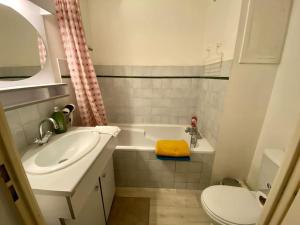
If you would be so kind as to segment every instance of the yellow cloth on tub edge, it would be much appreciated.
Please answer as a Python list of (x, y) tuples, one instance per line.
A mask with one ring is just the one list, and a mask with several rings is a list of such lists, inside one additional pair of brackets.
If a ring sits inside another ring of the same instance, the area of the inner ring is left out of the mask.
[(182, 140), (158, 140), (156, 143), (156, 155), (160, 156), (179, 157), (186, 157), (191, 155), (190, 150), (188, 145), (186, 141)]

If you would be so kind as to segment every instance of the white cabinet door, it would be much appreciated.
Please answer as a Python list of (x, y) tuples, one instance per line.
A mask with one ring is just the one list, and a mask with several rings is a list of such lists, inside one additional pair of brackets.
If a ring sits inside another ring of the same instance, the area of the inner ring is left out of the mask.
[(103, 207), (102, 200), (101, 191), (98, 179), (97, 182), (94, 187), (95, 187), (93, 191), (90, 194), (87, 201), (86, 201), (79, 214), (77, 219), (76, 220), (68, 219), (65, 220), (65, 224), (68, 225), (85, 225), (83, 224), (92, 225), (104, 225), (106, 224)]
[(277, 64), (280, 63), (281, 55), (284, 44), (289, 21), (289, 17), (292, 3), (292, 0), (251, 0), (249, 2), (246, 26), (245, 29), (244, 34), (242, 51), (240, 57), (240, 63), (273, 63)]
[(0, 180), (0, 223), (2, 225), (15, 225), (24, 224), (19, 220), (19, 216), (15, 206), (11, 199), (8, 198), (11, 196), (7, 196), (7, 188), (4, 182), (1, 181), (3, 180)]
[(115, 192), (115, 185), (114, 172), (113, 161), (112, 157), (111, 157), (106, 166), (103, 173), (101, 175), (100, 179), (102, 192), (103, 200), (105, 211), (106, 219), (108, 219), (108, 218), (113, 200)]

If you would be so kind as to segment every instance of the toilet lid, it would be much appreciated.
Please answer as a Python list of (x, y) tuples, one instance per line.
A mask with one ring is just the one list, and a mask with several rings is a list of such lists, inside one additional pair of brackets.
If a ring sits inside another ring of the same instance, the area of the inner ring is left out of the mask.
[(254, 224), (257, 222), (262, 208), (260, 206), (256, 198), (254, 193), (245, 188), (228, 186), (222, 185), (217, 185), (206, 188), (202, 193), (201, 199), (206, 208), (213, 214), (221, 220), (226, 221), (232, 224), (247, 225)]

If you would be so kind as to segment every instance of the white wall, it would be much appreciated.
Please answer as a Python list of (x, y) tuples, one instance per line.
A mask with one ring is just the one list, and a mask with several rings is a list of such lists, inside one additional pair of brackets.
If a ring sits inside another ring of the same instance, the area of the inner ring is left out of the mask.
[(223, 115), (221, 119), (218, 140), (216, 144), (216, 154), (213, 172), (213, 182), (218, 180), (226, 176), (230, 176), (242, 179), (246, 179), (259, 135), (267, 108), (268, 103), (270, 98), (277, 67), (276, 65), (260, 64), (239, 64), (238, 61), (242, 44), (242, 40), (245, 23), (245, 19), (249, 0), (244, 0), (242, 6), (241, 18), (238, 32), (237, 43), (230, 80), (229, 79), (228, 90), (225, 99)]
[(150, 0), (128, 0), (124, 1), (116, 0), (89, 0), (89, 18), (91, 30), (92, 47), (94, 48), (93, 59), (94, 64), (115, 65), (190, 65), (199, 64), (201, 60), (203, 49), (203, 39), (205, 12), (207, 1), (191, 0)]
[(297, 123), (300, 118), (300, 63), (300, 42), (299, 44), (300, 36), (300, 1), (294, 1), (287, 38), (283, 54), (281, 63), (278, 69), (276, 78), (271, 98), (266, 115), (263, 126), (252, 162), (251, 169), (248, 178), (248, 183), (252, 188), (256, 188), (264, 149), (267, 148), (276, 148), (285, 149), (287, 146), (296, 128)]
[(94, 49), (93, 56), (93, 60), (94, 64), (103, 65), (198, 65), (203, 63), (203, 59), (206, 55), (205, 49), (209, 46), (214, 46), (218, 42), (223, 43), (223, 49), (226, 59), (232, 59), (236, 39), (236, 35), (240, 11), (241, 0), (220, 0), (216, 2), (209, 0), (188, 0), (184, 1), (180, 0), (125, 0), (127, 1), (113, 0), (108, 1), (102, 0), (82, 0), (81, 4), (83, 20), (89, 43)]
[[(204, 52), (206, 49), (210, 49), (209, 61), (217, 57), (215, 52), (217, 43), (221, 43), (221, 47), (220, 49), (224, 54), (224, 60), (233, 59), (236, 41), (239, 22), (241, 7), (242, 0), (220, 0), (216, 1), (208, 1), (208, 6), (206, 10), (205, 26), (204, 39)], [(207, 64), (205, 58), (202, 64)], [(207, 55), (205, 51), (204, 59)]]
[(57, 19), (55, 15), (48, 15), (43, 17), (44, 21), (45, 29), (47, 37), (48, 43), (48, 50), (49, 54), (48, 55), (51, 59), (53, 71), (56, 75), (56, 76), (60, 76), (57, 60), (58, 59), (64, 59), (66, 58), (65, 54), (64, 49), (60, 35), (60, 31), (59, 31)]
[[(89, 9), (89, 0), (80, 0), (80, 8), (82, 21), (86, 37), (86, 39), (88, 46), (91, 46), (92, 41), (91, 40), (91, 36), (90, 23), (89, 18), (90, 14)], [(91, 54), (93, 53), (91, 52), (90, 52)]]

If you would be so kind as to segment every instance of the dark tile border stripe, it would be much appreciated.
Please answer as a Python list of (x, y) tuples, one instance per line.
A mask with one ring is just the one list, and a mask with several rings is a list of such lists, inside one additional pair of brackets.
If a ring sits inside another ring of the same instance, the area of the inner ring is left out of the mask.
[[(225, 80), (229, 80), (229, 77), (224, 77), (206, 76), (119, 76), (101, 75), (97, 75), (97, 78), (133, 78), (152, 79), (210, 79)], [(23, 79), (32, 77), (30, 76), (10, 76), (8, 77), (0, 77), (0, 81), (3, 79), (16, 79), (18, 78)], [(68, 75), (63, 75), (62, 78), (70, 78), (70, 76)], [(8, 81), (10, 80), (5, 80)]]
[[(229, 80), (229, 77), (225, 77), (207, 76), (119, 76), (101, 75), (97, 75), (97, 78), (134, 78), (151, 79), (210, 79), (225, 80)], [(63, 75), (62, 78), (70, 78), (70, 76), (68, 75)]]

